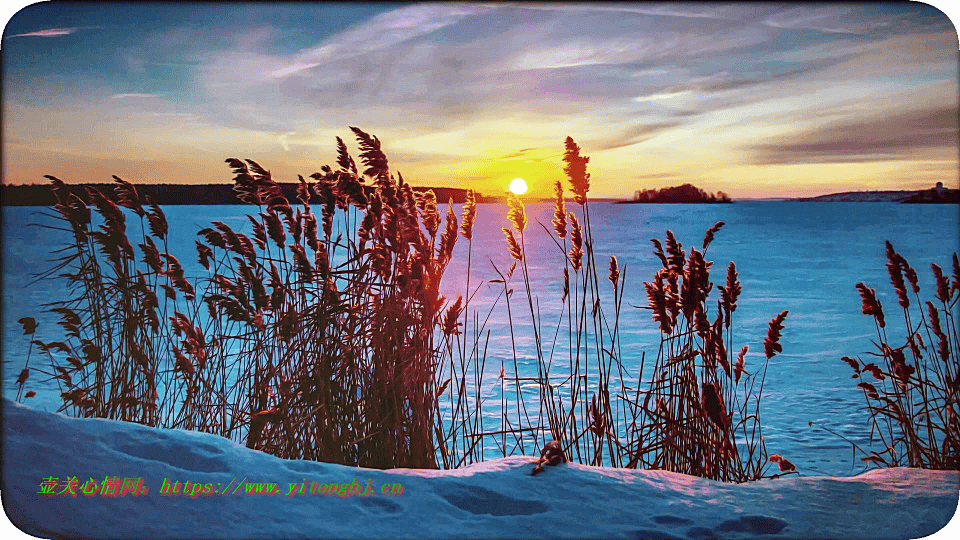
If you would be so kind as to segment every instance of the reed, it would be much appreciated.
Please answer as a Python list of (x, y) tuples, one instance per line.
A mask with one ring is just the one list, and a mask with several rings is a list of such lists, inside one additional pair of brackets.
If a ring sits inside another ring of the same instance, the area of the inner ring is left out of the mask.
[[(51, 177), (61, 229), (73, 232), (73, 240), (47, 278), (58, 272), (69, 282), (70, 299), (46, 306), (60, 317), (66, 340), (49, 343), (33, 340), (48, 356), (51, 376), (58, 379), (66, 412), (81, 416), (92, 416), (215, 433), (278, 456), (374, 467), (436, 468), (434, 438), (438, 388), (436, 377), (440, 348), (435, 336), (455, 334), (459, 305), (448, 306), (438, 288), (457, 239), (457, 218), (449, 206), (444, 226), (432, 192), (418, 199), (399, 173), (394, 178), (377, 138), (352, 127), (361, 149), (360, 160), (367, 168), (361, 175), (342, 140), (338, 139), (338, 170), (325, 166), (308, 181), (301, 177), (296, 204), (286, 199), (268, 171), (252, 160), (227, 160), (234, 173), (235, 192), (242, 201), (258, 208), (249, 215), (253, 238), (219, 221), (200, 231), (196, 246), (199, 263), (209, 272), (206, 278), (190, 282), (176, 257), (166, 251), (167, 225), (161, 209), (139, 198), (133, 186), (119, 179), (114, 196), (90, 189), (84, 202), (61, 181)], [(127, 212), (140, 219), (138, 261), (126, 228)]]
[[(752, 368), (747, 345), (735, 352), (731, 324), (741, 290), (735, 265), (730, 263), (716, 308), (711, 311), (708, 247), (724, 223), (709, 228), (700, 249), (686, 251), (671, 231), (653, 243), (662, 267), (644, 287), (661, 339), (651, 374), (645, 372), (645, 353), (624, 363), (620, 323), (628, 271), (617, 256), (597, 256), (590, 213), (588, 159), (570, 136), (565, 140), (563, 160), (575, 208), (568, 210), (562, 183), (558, 181), (552, 223), (539, 225), (556, 246), (562, 269), (561, 313), (547, 322), (532, 287), (528, 252), (534, 237), (522, 199), (512, 195), (503, 229), (510, 266), (506, 271), (493, 264), (495, 279), (475, 280), (472, 267), (474, 225), (479, 214), (475, 194), (470, 192), (459, 218), (449, 200), (444, 213), (433, 192), (417, 193), (391, 168), (377, 137), (351, 127), (361, 153), (356, 161), (338, 136), (336, 165), (299, 179), (296, 200), (288, 200), (267, 170), (252, 160), (228, 159), (238, 199), (251, 206), (248, 234), (219, 221), (199, 231), (194, 246), (205, 276), (190, 278), (168, 247), (168, 226), (162, 210), (118, 177), (114, 194), (88, 190), (82, 198), (51, 176), (59, 227), (73, 238), (47, 277), (66, 279), (70, 297), (45, 307), (58, 316), (66, 338), (53, 342), (32, 341), (49, 361), (43, 373), (57, 380), (67, 413), (215, 433), (277, 456), (371, 467), (453, 468), (482, 460), (491, 443), (504, 455), (536, 453), (552, 438), (571, 460), (594, 465), (658, 468), (738, 483), (766, 476), (767, 462), (776, 462), (784, 475), (793, 468), (782, 456), (767, 457), (759, 421), (759, 406), (768, 361), (778, 353), (786, 310), (770, 322), (763, 363)], [(488, 323), (496, 310), (505, 310), (513, 358), (502, 359), (495, 382), (487, 376)], [(438, 291), (460, 237), (467, 242), (466, 290), (449, 300)], [(532, 335), (536, 374), (519, 369), (517, 339), (518, 332)], [(484, 423), (484, 392), (499, 385), (500, 425)], [(486, 286), (498, 294), (485, 314), (474, 308), (476, 296)], [(29, 355), (18, 385), (18, 400), (31, 370)], [(524, 394), (533, 385), (537, 390), (536, 409)], [(20, 321), (32, 336), (36, 324), (26, 317)]]
[[(708, 278), (711, 264), (703, 255), (724, 223), (718, 222), (705, 233), (702, 252), (692, 248), (688, 256), (671, 231), (667, 231), (666, 247), (654, 239), (655, 253), (664, 266), (645, 287), (654, 319), (663, 333), (652, 376), (644, 378), (644, 355), (639, 359), (640, 371), (633, 376), (624, 364), (619, 341), (619, 317), (622, 306), (626, 271), (615, 256), (600, 264), (596, 261), (590, 216), (588, 159), (571, 137), (565, 143), (566, 172), (579, 212), (567, 212), (563, 186), (557, 182), (552, 227), (540, 223), (563, 259), (561, 300), (565, 308), (553, 327), (553, 344), (548, 344), (541, 329), (545, 324), (529, 282), (526, 213), (522, 201), (514, 195), (508, 198), (507, 227), (503, 227), (507, 252), (514, 263), (507, 273), (495, 267), (501, 285), (513, 348), (513, 366), (501, 366), (501, 396), (512, 395), (517, 402), (511, 418), (503, 402), (500, 430), (470, 434), (475, 437), (493, 436), (505, 453), (509, 442), (520, 453), (538, 449), (551, 439), (558, 441), (565, 453), (577, 462), (606, 466), (659, 468), (727, 481), (751, 481), (767, 475), (767, 462), (777, 462), (782, 475), (796, 472), (792, 464), (780, 456), (768, 461), (759, 420), (759, 406), (768, 361), (781, 350), (780, 334), (787, 311), (772, 319), (765, 346), (765, 361), (752, 374), (747, 371), (747, 346), (734, 353), (731, 323), (741, 289), (734, 263), (730, 263), (713, 323), (708, 320), (708, 297), (713, 285)], [(517, 368), (516, 330), (532, 332), (536, 359), (536, 376), (521, 374)], [(527, 316), (514, 308), (511, 280), (515, 269), (521, 269)], [(539, 412), (528, 411), (522, 398), (522, 388), (531, 385), (538, 387)], [(567, 371), (557, 376), (554, 362), (558, 352), (568, 354)], [(562, 329), (566, 330), (566, 347), (556, 346)], [(603, 282), (609, 282), (609, 291), (600, 289)]]
[[(703, 255), (724, 223), (718, 222), (706, 232), (701, 251), (691, 248), (688, 254), (670, 230), (666, 232), (666, 251), (659, 240), (652, 240), (655, 255), (662, 263), (652, 282), (644, 283), (653, 319), (662, 331), (659, 350), (645, 393), (637, 392), (635, 401), (631, 403), (636, 429), (631, 433), (629, 466), (664, 469), (724, 481), (742, 482), (766, 477), (767, 454), (760, 421), (760, 404), (768, 362), (782, 349), (779, 341), (787, 311), (783, 311), (771, 321), (764, 344), (765, 359), (750, 374), (747, 370), (748, 346), (744, 345), (735, 356), (731, 322), (742, 290), (734, 262), (728, 265), (725, 284), (717, 287), (721, 293), (711, 320), (709, 294), (714, 289), (708, 273), (713, 265)], [(780, 475), (795, 472), (793, 465), (779, 456), (771, 456), (769, 462), (779, 463)]]
[(888, 326), (884, 309), (874, 290), (861, 283), (856, 284), (861, 300), (861, 313), (873, 317), (877, 334), (876, 350), (866, 353), (872, 361), (845, 356), (840, 359), (851, 367), (870, 416), (869, 443), (880, 442), (881, 450), (865, 449), (853, 444), (854, 451), (865, 455), (860, 460), (885, 467), (904, 466), (933, 469), (960, 469), (960, 335), (957, 324), (957, 304), (960, 299), (960, 263), (955, 253), (952, 259), (952, 282), (939, 265), (930, 265), (935, 285), (934, 300), (921, 300), (918, 274), (889, 241), (885, 243), (888, 273), (902, 314), (903, 326)]

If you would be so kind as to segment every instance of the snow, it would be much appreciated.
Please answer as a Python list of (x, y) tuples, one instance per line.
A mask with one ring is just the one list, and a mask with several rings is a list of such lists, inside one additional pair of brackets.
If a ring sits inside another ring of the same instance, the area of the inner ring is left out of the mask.
[[(576, 464), (558, 464), (533, 477), (531, 457), (508, 457), (452, 471), (402, 470), (385, 471), (279, 459), (210, 434), (160, 429), (101, 419), (80, 419), (34, 410), (3, 398), (4, 429), (2, 498), (7, 517), (24, 532), (41, 537), (150, 538), (515, 538), (541, 537), (682, 539), (741, 538), (920, 538), (942, 529), (956, 512), (960, 487), (959, 472), (904, 469), (874, 470), (855, 477), (785, 477), (736, 486), (664, 471), (607, 469)], [(118, 497), (92, 496), (40, 495), (41, 481), (54, 476), (63, 483), (74, 475), (82, 485), (92, 478), (99, 484), (105, 477), (142, 478), (148, 493)], [(211, 495), (160, 495), (164, 481), (210, 484)], [(354, 482), (368, 495), (309, 494), (313, 485)], [(248, 495), (234, 487), (244, 482), (277, 482), (278, 495)], [(382, 494), (383, 486), (402, 486), (402, 494)], [(945, 529), (933, 537), (944, 540), (956, 537)], [(289, 492), (307, 482), (306, 494)], [(11, 537), (29, 538), (18, 530)]]

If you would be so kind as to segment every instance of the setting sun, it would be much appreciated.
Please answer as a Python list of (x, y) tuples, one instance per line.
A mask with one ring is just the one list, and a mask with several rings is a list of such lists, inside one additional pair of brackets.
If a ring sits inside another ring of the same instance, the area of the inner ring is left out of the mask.
[(528, 187), (525, 181), (521, 178), (514, 178), (510, 184), (509, 190), (515, 194), (520, 195), (527, 193)]

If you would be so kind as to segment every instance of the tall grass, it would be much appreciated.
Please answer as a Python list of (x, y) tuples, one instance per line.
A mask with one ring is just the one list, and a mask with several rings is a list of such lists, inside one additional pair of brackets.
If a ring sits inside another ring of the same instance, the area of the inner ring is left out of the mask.
[[(742, 290), (734, 262), (728, 264), (725, 284), (717, 287), (720, 292), (711, 322), (709, 296), (714, 287), (708, 275), (713, 263), (704, 258), (715, 234), (725, 223), (718, 222), (706, 232), (700, 251), (693, 247), (686, 253), (671, 231), (666, 234), (666, 249), (654, 238), (655, 254), (662, 264), (652, 282), (644, 283), (653, 320), (660, 326), (661, 340), (650, 383), (640, 403), (631, 403), (643, 413), (638, 429), (632, 432), (630, 464), (665, 469), (718, 480), (743, 482), (763, 478), (768, 458), (760, 421), (760, 405), (768, 363), (782, 348), (779, 342), (787, 310), (770, 320), (761, 364), (748, 370), (748, 344), (735, 353), (732, 320)], [(776, 454), (769, 459), (778, 463), (781, 474), (795, 469), (788, 461)]]
[[(550, 439), (557, 440), (571, 460), (596, 465), (657, 468), (728, 481), (750, 481), (766, 476), (768, 459), (759, 419), (759, 405), (768, 361), (781, 350), (779, 341), (786, 310), (770, 321), (762, 365), (747, 373), (747, 346), (734, 353), (731, 323), (741, 289), (734, 263), (730, 263), (713, 322), (708, 321), (711, 265), (703, 256), (723, 222), (706, 231), (702, 252), (692, 248), (688, 256), (671, 231), (667, 231), (667, 253), (658, 240), (653, 241), (663, 268), (645, 285), (654, 321), (660, 326), (661, 340), (651, 376), (644, 376), (644, 355), (625, 364), (619, 338), (626, 272), (615, 255), (601, 262), (596, 261), (589, 202), (588, 157), (581, 155), (579, 146), (568, 136), (563, 159), (576, 210), (568, 211), (563, 185), (558, 181), (552, 224), (539, 224), (554, 242), (563, 261), (561, 302), (564, 307), (557, 322), (544, 322), (530, 279), (528, 248), (531, 236), (524, 204), (515, 194), (508, 197), (508, 226), (502, 228), (512, 265), (506, 272), (494, 266), (502, 291), (513, 354), (500, 368), (501, 397), (514, 397), (515, 407), (501, 406), (501, 424), (496, 431), (470, 431), (469, 438), (492, 437), (503, 453), (537, 451)], [(519, 373), (515, 332), (519, 329), (532, 333), (537, 375)], [(521, 390), (533, 384), (538, 390), (538, 411), (529, 411)], [(789, 461), (777, 455), (768, 457), (785, 474), (795, 470)], [(513, 281), (517, 270), (524, 295), (520, 300), (513, 299)], [(566, 372), (557, 373), (558, 359), (566, 352)], [(627, 365), (641, 366), (635, 375)]]
[(338, 139), (338, 170), (325, 166), (307, 182), (302, 177), (293, 207), (268, 172), (255, 162), (229, 159), (239, 199), (258, 208), (248, 216), (253, 231), (252, 238), (219, 221), (200, 231), (196, 245), (199, 261), (210, 275), (194, 284), (186, 279), (179, 261), (167, 251), (167, 225), (162, 210), (154, 204), (146, 211), (133, 186), (118, 179), (117, 200), (141, 219), (139, 261), (127, 235), (126, 214), (106, 195), (92, 188), (86, 194), (96, 213), (59, 179), (51, 178), (62, 228), (73, 232), (73, 244), (65, 248), (54, 271), (69, 281), (70, 299), (47, 306), (60, 317), (67, 339), (50, 343), (34, 341), (49, 357), (51, 374), (61, 386), (65, 410), (70, 413), (217, 433), (284, 458), (308, 459), (374, 467), (435, 467), (434, 426), (437, 397), (438, 334), (445, 300), (438, 288), (457, 239), (456, 216), (448, 209), (445, 227), (432, 193), (417, 195), (398, 173), (394, 178), (377, 138), (353, 127), (366, 168), (361, 175), (342, 140)]
[[(88, 188), (83, 199), (51, 176), (60, 228), (71, 233), (72, 243), (61, 250), (57, 266), (45, 277), (68, 280), (69, 299), (49, 305), (67, 335), (62, 342), (32, 341), (47, 357), (50, 368), (37, 370), (57, 380), (68, 413), (216, 433), (278, 456), (372, 467), (452, 468), (484, 459), (484, 450), (493, 444), (502, 455), (536, 453), (552, 438), (572, 461), (596, 465), (657, 468), (728, 481), (750, 481), (765, 476), (768, 459), (758, 416), (767, 363), (778, 351), (786, 310), (771, 321), (762, 362), (751, 368), (745, 345), (736, 354), (731, 323), (741, 289), (734, 263), (730, 263), (716, 308), (711, 310), (708, 248), (723, 222), (707, 231), (701, 250), (686, 251), (669, 230), (665, 247), (653, 240), (662, 267), (644, 287), (661, 336), (651, 373), (645, 373), (646, 355), (624, 354), (619, 336), (628, 269), (615, 257), (597, 257), (589, 200), (588, 158), (571, 137), (566, 138), (563, 159), (574, 207), (569, 209), (563, 185), (558, 180), (552, 223), (532, 227), (521, 199), (511, 195), (504, 235), (512, 265), (480, 280), (473, 273), (473, 230), (479, 208), (471, 191), (459, 219), (449, 201), (444, 215), (433, 192), (415, 192), (399, 173), (394, 176), (377, 138), (353, 127), (360, 150), (361, 172), (342, 139), (337, 138), (337, 169), (325, 165), (308, 180), (300, 177), (295, 201), (288, 200), (269, 172), (252, 160), (228, 159), (238, 198), (251, 206), (249, 235), (218, 221), (199, 231), (195, 252), (207, 275), (191, 280), (168, 248), (168, 227), (162, 210), (118, 177), (114, 195)], [(545, 321), (531, 281), (530, 248), (550, 237), (562, 262), (561, 314)], [(459, 236), (467, 242), (466, 289), (453, 300), (438, 292)], [(489, 321), (498, 309), (509, 328), (512, 356), (488, 367)], [(531, 333), (537, 373), (524, 372), (518, 361), (517, 332)], [(484, 418), (484, 393), (499, 385), (500, 419)], [(498, 295), (485, 314), (471, 308), (480, 289), (492, 286)], [(771, 455), (783, 474), (791, 471), (790, 461)], [(536, 409), (524, 394), (532, 385), (537, 391)], [(18, 382), (20, 392), (32, 368), (28, 364)], [(500, 367), (495, 382), (486, 374)]]
[(877, 334), (876, 350), (868, 353), (874, 360), (867, 362), (860, 358), (842, 357), (853, 370), (870, 416), (870, 441), (879, 440), (882, 450), (854, 449), (866, 454), (861, 460), (884, 466), (904, 466), (934, 469), (960, 469), (960, 337), (956, 315), (960, 294), (960, 265), (957, 254), (953, 255), (952, 283), (939, 265), (931, 264), (935, 285), (934, 300), (921, 300), (918, 274), (888, 241), (886, 245), (887, 269), (897, 298), (903, 325), (897, 330), (888, 326), (884, 309), (874, 290), (861, 283), (856, 285), (862, 301), (862, 313), (873, 317)]

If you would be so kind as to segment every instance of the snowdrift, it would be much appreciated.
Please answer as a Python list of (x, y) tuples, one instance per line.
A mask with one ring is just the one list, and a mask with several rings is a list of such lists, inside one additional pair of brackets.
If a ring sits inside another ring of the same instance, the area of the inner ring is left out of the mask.
[(665, 539), (765, 538), (902, 539), (929, 536), (945, 526), (957, 510), (960, 475), (956, 472), (903, 469), (875, 470), (856, 477), (789, 477), (735, 486), (664, 471), (609, 469), (572, 464), (549, 467), (541, 474), (531, 477), (532, 457), (504, 458), (453, 471), (361, 469), (322, 463), (282, 460), (212, 435), (186, 431), (164, 430), (115, 421), (70, 418), (34, 410), (4, 399), (3, 479), (2, 498), (7, 517), (24, 531), (46, 538), (523, 538), (546, 537)]

